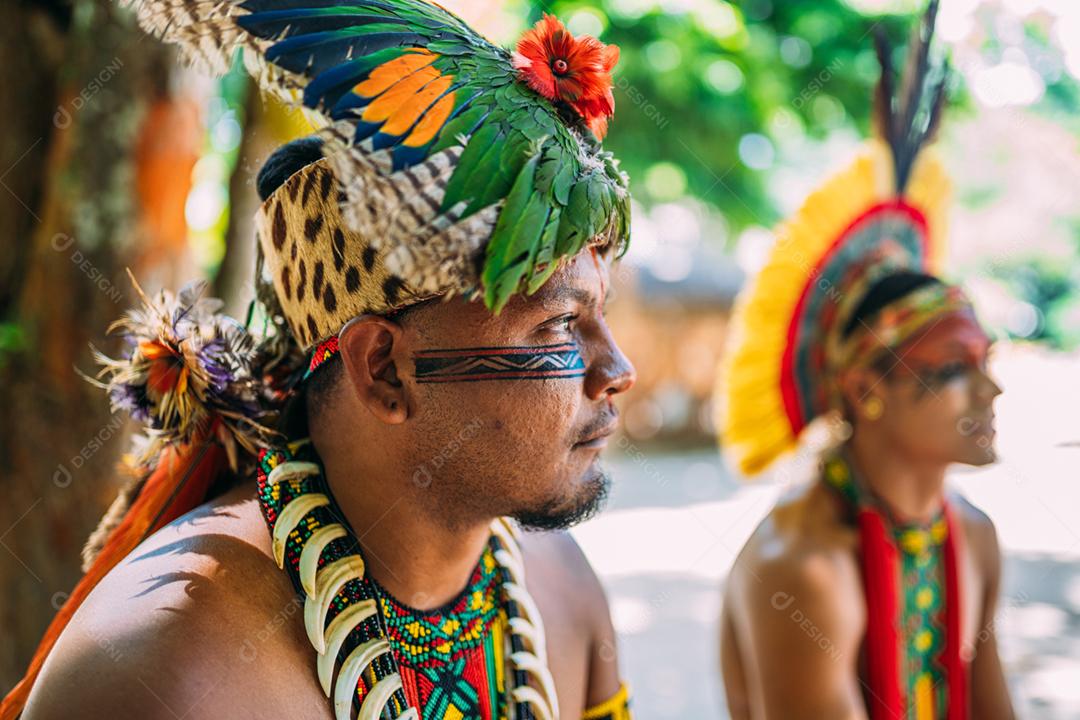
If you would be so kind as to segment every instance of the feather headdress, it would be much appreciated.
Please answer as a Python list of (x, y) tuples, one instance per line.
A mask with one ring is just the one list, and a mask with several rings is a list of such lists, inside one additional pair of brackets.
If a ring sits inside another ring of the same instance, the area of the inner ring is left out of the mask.
[[(547, 16), (523, 38), (516, 54), (492, 44), (451, 13), (424, 0), (351, 0), (334, 4), (316, 0), (132, 0), (142, 27), (179, 47), (185, 57), (218, 73), (227, 68), (236, 48), (262, 89), (303, 110), (322, 134), (344, 224), (381, 255), (396, 284), (426, 295), (458, 293), (481, 295), (490, 309), (498, 311), (514, 293), (538, 289), (564, 258), (573, 257), (589, 243), (623, 245), (628, 237), (629, 205), (626, 176), (598, 143), (613, 109), (610, 72), (619, 53), (592, 38), (574, 38), (556, 19)], [(333, 242), (330, 228), (319, 242)]]
[(892, 51), (881, 32), (874, 34), (882, 70), (875, 97), (874, 116), (879, 137), (869, 141), (855, 161), (811, 194), (795, 214), (777, 230), (777, 241), (762, 269), (737, 300), (727, 352), (718, 379), (718, 426), (724, 447), (745, 474), (759, 473), (781, 454), (796, 448), (803, 429), (814, 419), (833, 410), (826, 372), (826, 349), (861, 298), (858, 291), (871, 278), (900, 268), (935, 273), (943, 256), (950, 182), (933, 149), (927, 147), (939, 122), (944, 99), (946, 67), (929, 62), (930, 41), (938, 4), (934, 1), (915, 30), (901, 87), (897, 90), (891, 58)]

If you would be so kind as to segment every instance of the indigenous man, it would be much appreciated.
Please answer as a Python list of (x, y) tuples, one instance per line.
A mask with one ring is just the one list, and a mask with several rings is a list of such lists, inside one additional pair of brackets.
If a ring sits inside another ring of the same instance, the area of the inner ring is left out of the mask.
[(878, 109), (885, 142), (877, 142), (851, 167), (814, 194), (780, 235), (780, 242), (738, 310), (739, 327), (722, 381), (727, 400), (723, 439), (745, 473), (759, 472), (795, 443), (811, 420), (839, 412), (850, 425), (850, 436), (823, 459), (818, 480), (778, 503), (755, 531), (737, 559), (726, 586), (721, 631), (721, 666), (731, 717), (738, 719), (996, 720), (1014, 717), (992, 629), (1002, 565), (994, 528), (985, 514), (945, 487), (946, 470), (952, 462), (979, 466), (993, 462), (993, 401), (1001, 391), (987, 375), (988, 340), (963, 293), (930, 274), (940, 256), (945, 189), (943, 173), (928, 151), (916, 156), (933, 130), (942, 100), (941, 84), (923, 94), (929, 38), (936, 6), (932, 3), (914, 52), (916, 76), (907, 78), (908, 96), (894, 103), (889, 49), (879, 42), (883, 70)]
[(150, 425), (135, 483), (118, 502), (88, 546), (88, 573), (52, 626), (23, 683), (4, 701), (0, 718), (163, 718), (629, 718), (627, 693), (618, 676), (612, 628), (603, 592), (585, 558), (563, 529), (596, 511), (609, 483), (597, 460), (618, 419), (611, 399), (631, 386), (635, 373), (612, 339), (602, 315), (610, 256), (628, 240), (627, 180), (598, 142), (613, 111), (610, 76), (618, 51), (589, 37), (575, 38), (547, 15), (510, 53), (490, 45), (451, 13), (418, 0), (187, 2), (146, 0), (137, 5), (140, 21), (194, 58), (222, 68), (237, 43), (265, 89), (303, 105), (324, 128), (319, 136), (288, 144), (271, 157), (260, 174), (258, 299), (271, 330), (258, 344), (194, 287), (151, 300), (119, 324), (133, 343), (130, 358), (105, 361), (104, 383), (113, 401)]

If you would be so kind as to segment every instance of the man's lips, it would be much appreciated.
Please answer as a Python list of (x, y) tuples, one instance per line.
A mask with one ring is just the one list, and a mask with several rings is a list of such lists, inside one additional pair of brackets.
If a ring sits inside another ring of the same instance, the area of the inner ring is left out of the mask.
[(596, 449), (606, 447), (608, 438), (617, 430), (617, 417), (611, 419), (609, 423), (589, 435), (584, 439), (574, 444), (573, 449)]

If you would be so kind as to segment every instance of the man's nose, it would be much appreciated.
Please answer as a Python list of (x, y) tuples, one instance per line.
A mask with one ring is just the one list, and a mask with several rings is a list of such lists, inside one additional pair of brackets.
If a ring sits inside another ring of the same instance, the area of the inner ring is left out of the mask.
[(615, 342), (608, 329), (604, 324), (596, 349), (591, 353), (585, 381), (585, 392), (590, 399), (597, 400), (613, 396), (626, 391), (633, 385), (636, 379), (636, 372), (632, 364)]
[(987, 402), (991, 401), (995, 398), (1003, 393), (1002, 389), (985, 371), (981, 373), (979, 388), (982, 395)]

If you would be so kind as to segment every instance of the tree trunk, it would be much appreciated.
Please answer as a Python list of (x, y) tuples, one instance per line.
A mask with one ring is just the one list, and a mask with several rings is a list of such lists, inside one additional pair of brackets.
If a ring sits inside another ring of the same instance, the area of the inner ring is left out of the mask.
[(106, 326), (132, 304), (132, 293), (123, 268), (135, 259), (129, 241), (139, 210), (134, 201), (132, 159), (147, 102), (164, 94), (172, 58), (158, 42), (142, 36), (129, 15), (108, 0), (76, 0), (71, 4), (40, 1), (0, 4), (0, 63), (6, 79), (0, 85), (0, 107), (5, 108), (0, 153), (0, 230), (7, 240), (0, 258), (0, 386), (3, 390), (0, 418), (0, 455), (4, 460), (4, 499), (0, 509), (0, 695), (19, 679), (48, 622), (80, 575), (80, 548), (115, 493), (120, 478), (114, 468), (126, 435), (123, 417), (111, 415), (103, 394), (79, 377), (76, 370), (94, 373), (88, 342), (102, 345)]

